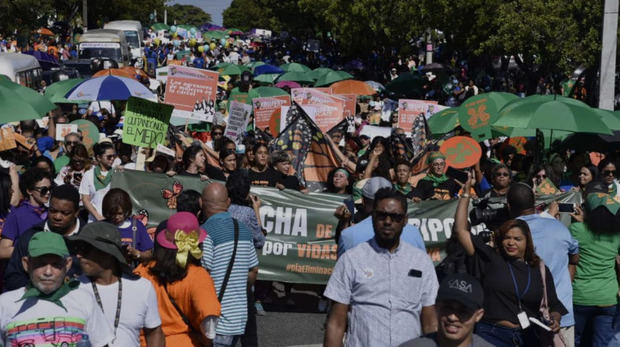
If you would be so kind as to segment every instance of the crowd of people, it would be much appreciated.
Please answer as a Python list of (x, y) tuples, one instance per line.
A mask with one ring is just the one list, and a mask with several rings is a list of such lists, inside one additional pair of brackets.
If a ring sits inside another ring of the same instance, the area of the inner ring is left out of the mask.
[[(9, 125), (29, 143), (0, 153), (0, 266), (3, 293), (0, 297), (0, 333), (5, 345), (48, 343), (89, 343), (93, 346), (210, 346), (258, 345), (256, 315), (263, 314), (264, 282), (261, 289), (257, 251), (265, 244), (266, 232), (261, 223), (260, 198), (250, 193), (252, 185), (310, 193), (290, 167), (293, 160), (286, 151), (272, 150), (270, 135), (259, 128), (246, 132), (240, 144), (224, 136), (225, 120), (201, 127), (173, 127), (167, 140), (176, 157), (122, 143), (122, 119), (126, 103), (114, 101), (62, 107), (50, 112), (47, 126), (28, 120)], [(373, 110), (381, 110), (385, 101), (380, 96), (359, 100), (351, 127), (334, 128), (325, 135), (338, 163), (328, 175), (322, 192), (342, 196), (343, 204), (335, 210), (338, 259), (323, 294), (330, 302), (323, 343), (330, 346), (443, 346), (533, 346), (545, 341), (545, 346), (620, 346), (617, 263), (620, 245), (616, 215), (620, 207), (615, 153), (590, 153), (581, 148), (565, 148), (556, 144), (541, 158), (534, 138), (518, 145), (505, 138), (481, 142), (482, 158), (465, 172), (466, 180), (447, 175), (447, 159), (430, 140), (420, 153), (411, 153), (410, 129), (398, 129), (396, 117), (382, 118), (377, 124), (392, 128), (390, 137), (359, 135)], [(298, 61), (314, 66), (341, 64), (335, 48), (329, 45), (323, 55), (305, 51), (303, 43), (277, 42), (272, 45), (251, 45), (247, 41), (218, 42), (207, 52), (185, 43), (161, 45), (154, 38), (147, 43), (145, 67), (166, 65), (179, 50), (191, 49), (180, 63), (200, 68), (211, 67), (220, 62), (242, 64), (257, 60), (276, 63)], [(110, 185), (115, 171), (138, 170), (171, 176), (192, 176), (204, 182), (203, 191), (185, 190), (177, 197), (176, 212), (160, 223), (153, 237), (133, 214), (136, 209), (128, 192)], [(456, 271), (438, 276), (419, 229), (408, 223), (408, 205), (429, 200), (458, 200), (448, 257)], [(472, 235), (468, 211), (472, 198), (505, 198), (508, 208), (504, 219), (487, 223), (494, 233)], [(461, 67), (451, 93), (440, 92), (431, 80), (423, 97), (455, 102), (484, 91)], [(380, 71), (376, 79), (385, 81), (421, 66), (416, 56), (353, 71), (358, 75)], [(559, 221), (559, 204), (537, 205), (536, 196), (573, 191), (579, 196), (568, 227)], [(81, 132), (73, 132), (56, 141), (56, 126), (78, 119), (90, 120), (104, 137), (90, 146)], [(259, 84), (232, 79), (218, 93), (219, 101), (226, 101), (235, 88), (253, 88)], [(549, 91), (541, 80), (541, 95)], [(44, 326), (55, 331), (50, 337)]]

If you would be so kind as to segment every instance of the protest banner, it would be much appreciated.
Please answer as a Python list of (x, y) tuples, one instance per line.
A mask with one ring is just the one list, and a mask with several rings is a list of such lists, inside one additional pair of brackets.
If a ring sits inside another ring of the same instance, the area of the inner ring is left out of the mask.
[(209, 122), (212, 121), (216, 111), (216, 95), (218, 78), (219, 74), (215, 71), (179, 66), (169, 66), (165, 94), (165, 103), (174, 106), (173, 117), (189, 119), (195, 119)]
[(422, 114), (428, 119), (432, 114), (438, 112), (435, 108), (437, 101), (406, 99), (399, 99), (398, 104), (398, 127), (403, 129), (406, 132), (410, 132), (413, 128), (416, 117)]
[(169, 122), (173, 110), (173, 106), (165, 104), (156, 103), (143, 99), (134, 97), (130, 97), (127, 104), (123, 129), (122, 142), (128, 144), (144, 147), (155, 148), (159, 144), (163, 144), (165, 140)]
[(232, 140), (238, 145), (241, 143), (243, 133), (245, 132), (250, 115), (252, 111), (252, 106), (247, 104), (235, 101), (230, 101), (230, 110), (227, 123), (226, 128), (223, 135)]
[(78, 131), (78, 125), (76, 124), (56, 124), (56, 130), (55, 139), (58, 141), (64, 141), (64, 137), (70, 133), (73, 133)]
[(376, 136), (380, 136), (386, 138), (390, 138), (391, 134), (393, 128), (389, 127), (378, 126), (368, 125), (364, 125), (359, 134), (360, 135), (365, 135), (369, 136), (371, 140), (375, 138)]
[(276, 137), (280, 130), (280, 114), (282, 106), (291, 106), (290, 96), (284, 95), (282, 96), (255, 98), (252, 100), (253, 104), (254, 118), (254, 127), (262, 130), (269, 128), (271, 134)]
[(15, 133), (12, 127), (2, 127), (4, 128), (0, 128), (0, 151), (4, 151), (16, 148), (17, 146), (15, 135)]
[[(260, 265), (258, 277), (260, 280), (315, 284), (326, 284), (336, 261), (337, 245), (334, 239), (338, 220), (333, 216), (334, 211), (348, 196), (324, 193), (315, 193), (303, 194), (296, 191), (271, 188), (252, 187), (251, 192), (261, 197), (260, 219), (262, 226), (267, 232), (267, 239), (263, 248), (258, 251)], [(189, 176), (175, 176), (128, 170), (114, 173), (111, 187), (125, 189), (130, 195), (134, 211), (148, 227), (149, 233), (153, 234), (158, 223), (168, 218), (176, 212), (176, 199), (183, 190), (191, 189), (201, 192), (208, 182)], [(444, 201), (435, 200), (418, 203), (410, 203), (408, 209), (408, 223), (418, 227), (432, 260), (437, 263), (445, 257), (446, 242), (450, 237), (458, 200)], [(568, 192), (560, 195), (548, 196), (536, 203), (548, 203), (553, 200), (568, 203), (579, 202), (579, 192)], [(562, 222), (566, 224), (570, 223), (570, 215), (564, 214)], [(477, 233), (485, 228), (479, 225), (472, 232)]]
[(357, 97), (357, 95), (353, 94), (339, 94), (336, 96), (338, 96), (345, 100), (343, 114), (344, 112), (344, 117), (352, 117), (356, 115)]
[[(322, 132), (327, 132), (337, 124), (344, 119), (344, 114), (345, 100), (341, 97), (328, 94), (316, 88), (295, 88), (291, 90), (292, 100), (296, 102), (304, 108), (304, 109), (317, 125)], [(285, 126), (281, 125), (281, 129)]]

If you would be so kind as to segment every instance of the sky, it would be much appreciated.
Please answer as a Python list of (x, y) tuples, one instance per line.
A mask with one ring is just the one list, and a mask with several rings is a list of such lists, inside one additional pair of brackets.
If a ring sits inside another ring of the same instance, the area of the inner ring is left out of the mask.
[(169, 2), (170, 5), (177, 4), (187, 4), (196, 6), (202, 8), (203, 10), (211, 15), (213, 23), (214, 24), (222, 26), (223, 23), (222, 14), (225, 9), (229, 7), (232, 0), (174, 0)]

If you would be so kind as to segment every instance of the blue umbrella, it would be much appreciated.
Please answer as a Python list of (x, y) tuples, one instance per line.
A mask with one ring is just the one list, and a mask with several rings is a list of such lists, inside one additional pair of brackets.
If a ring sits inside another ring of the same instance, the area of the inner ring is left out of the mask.
[(255, 67), (254, 71), (254, 75), (257, 76), (263, 74), (273, 74), (284, 73), (285, 71), (280, 68), (279, 67), (267, 64), (266, 64)]
[(87, 80), (77, 85), (68, 92), (65, 96), (68, 100), (88, 100), (92, 101), (101, 100), (126, 100), (131, 96), (149, 99), (154, 99), (153, 93), (147, 87), (133, 79), (115, 76), (103, 76)]
[(31, 55), (35, 57), (38, 61), (41, 67), (45, 70), (49, 70), (52, 68), (58, 67), (60, 66), (58, 61), (53, 55), (38, 51), (31, 50), (31, 51), (22, 52), (25, 54)]

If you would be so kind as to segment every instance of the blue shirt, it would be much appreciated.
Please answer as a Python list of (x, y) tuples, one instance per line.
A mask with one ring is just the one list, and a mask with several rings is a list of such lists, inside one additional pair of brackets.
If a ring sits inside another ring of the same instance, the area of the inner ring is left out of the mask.
[(563, 315), (560, 323), (561, 327), (569, 327), (575, 325), (572, 297), (573, 297), (572, 283), (568, 269), (568, 256), (579, 253), (578, 243), (571, 235), (568, 229), (562, 223), (555, 219), (544, 217), (534, 214), (517, 217), (526, 222), (530, 228), (536, 253), (544, 262), (549, 269), (552, 275), (556, 289), (557, 297), (568, 311), (567, 315)]
[[(142, 252), (150, 250), (154, 247), (153, 241), (150, 237), (144, 224), (134, 218), (130, 218), (132, 219), (127, 220), (118, 227), (119, 232), (121, 237), (121, 241), (123, 245), (130, 245), (134, 248)], [(133, 229), (134, 224), (136, 228), (135, 233)]]
[[(423, 307), (434, 306), (438, 288), (438, 282), (433, 264), (429, 256), (423, 251), (407, 243), (403, 242), (392, 252), (380, 247), (373, 236), (370, 241), (364, 242), (345, 253), (337, 262), (330, 277), (324, 294), (328, 299), (351, 306), (348, 315), (349, 325), (345, 346), (398, 346), (421, 335), (422, 331), (420, 315)], [(417, 271), (418, 275), (410, 274)]]
[[(339, 239), (338, 242), (337, 254), (339, 258), (348, 250), (373, 238), (374, 238), (374, 229), (372, 223), (372, 217), (370, 216), (360, 222), (343, 230)], [(424, 251), (426, 251), (425, 245), (419, 230), (416, 226), (410, 224), (406, 224), (401, 235), (401, 240), (406, 242)]]
[[(239, 229), (239, 237), (237, 251), (229, 280), (227, 284), (221, 304), (221, 311), (216, 330), (216, 334), (231, 336), (244, 334), (247, 317), (247, 288), (248, 270), (259, 265), (252, 239), (251, 233), (243, 223), (238, 223)], [(233, 220), (230, 213), (224, 212), (211, 216), (202, 226), (207, 232), (208, 236), (203, 243), (203, 254), (201, 260), (202, 265), (209, 271), (214, 283), (217, 295), (219, 295), (228, 265), (231, 259), (234, 245), (234, 229)]]
[(262, 248), (265, 242), (266, 238), (262, 231), (255, 214), (254, 210), (250, 207), (241, 205), (231, 204), (228, 209), (228, 211), (232, 217), (236, 219), (240, 222), (246, 225), (247, 228), (251, 231), (253, 239), (254, 247), (258, 249)]

